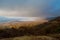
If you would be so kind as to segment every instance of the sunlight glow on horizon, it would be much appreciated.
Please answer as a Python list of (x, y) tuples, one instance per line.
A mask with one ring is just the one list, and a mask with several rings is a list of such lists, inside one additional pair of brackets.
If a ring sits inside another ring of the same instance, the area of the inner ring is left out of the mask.
[(38, 17), (8, 17), (6, 18), (18, 19), (20, 21), (33, 21), (40, 20), (44, 20), (42, 18)]

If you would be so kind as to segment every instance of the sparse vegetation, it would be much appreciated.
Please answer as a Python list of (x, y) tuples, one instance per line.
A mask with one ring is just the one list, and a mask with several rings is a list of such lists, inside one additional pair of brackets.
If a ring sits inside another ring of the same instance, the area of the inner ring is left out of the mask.
[[(18, 37), (18, 39), (15, 38), (11, 40), (22, 40), (23, 39), (23, 40), (55, 40), (56, 39), (56, 40), (59, 39), (60, 40), (60, 17), (58, 17), (54, 19), (49, 21), (42, 24), (37, 24), (37, 25), (35, 24), (34, 26), (33, 24), (27, 26), (21, 26), (19, 27), (19, 26), (17, 26), (17, 24), (16, 25), (12, 25), (13, 27), (7, 26), (11, 28), (0, 29), (0, 38), (12, 38), (12, 37)], [(32, 37), (26, 37), (26, 38), (23, 37), (22, 36), (32, 36)], [(40, 37), (33, 37), (33, 36), (40, 36)], [(55, 34), (53, 35), (53, 34)], [(22, 37), (22, 39), (21, 38)], [(17, 28), (18, 27), (18, 28)], [(24, 39), (23, 38), (24, 38)], [(37, 39), (36, 38), (37, 38)], [(47, 38), (47, 39), (46, 39)], [(8, 39), (7, 40), (8, 40)]]

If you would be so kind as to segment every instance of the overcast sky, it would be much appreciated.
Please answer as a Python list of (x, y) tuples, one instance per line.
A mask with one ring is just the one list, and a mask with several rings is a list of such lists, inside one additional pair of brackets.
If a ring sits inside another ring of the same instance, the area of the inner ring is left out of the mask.
[(60, 16), (60, 0), (0, 0), (0, 16), (4, 16), (13, 17), (47, 17), (56, 16)]

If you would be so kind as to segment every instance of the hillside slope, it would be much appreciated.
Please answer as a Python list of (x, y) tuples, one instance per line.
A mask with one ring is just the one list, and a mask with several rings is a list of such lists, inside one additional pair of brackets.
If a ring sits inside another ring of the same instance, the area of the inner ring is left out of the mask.
[[(24, 25), (20, 27), (17, 30), (16, 27), (18, 27), (18, 26), (15, 27), (15, 24), (14, 27), (11, 27), (12, 28), (0, 29), (0, 38), (21, 37), (21, 36), (27, 36), (28, 35), (28, 36), (31, 36), (32, 35), (32, 36), (39, 36), (40, 35), (40, 36), (50, 36), (54, 38), (60, 39), (60, 17), (56, 17), (56, 18), (48, 21), (49, 21), (42, 24), (38, 24), (34, 26), (34, 25), (32, 25), (33, 26), (29, 25), (27, 27)], [(29, 26), (31, 26), (30, 28)], [(53, 35), (53, 34), (55, 34)], [(6, 35), (8, 35), (6, 36)], [(9, 26), (8, 27), (9, 27)], [(14, 27), (15, 27), (15, 28)], [(56, 35), (56, 36), (55, 35)]]
[(40, 29), (46, 31), (48, 33), (60, 33), (60, 17), (56, 17), (55, 19), (48, 21), (48, 22), (43, 24), (44, 27)]

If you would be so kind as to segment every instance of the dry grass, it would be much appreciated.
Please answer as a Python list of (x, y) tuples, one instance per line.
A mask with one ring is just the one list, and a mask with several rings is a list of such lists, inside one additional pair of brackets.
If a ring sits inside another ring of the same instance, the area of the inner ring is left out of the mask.
[(56, 39), (51, 37), (45, 36), (21, 36), (23, 37), (18, 37), (12, 38), (0, 39), (1, 40), (58, 40)]

